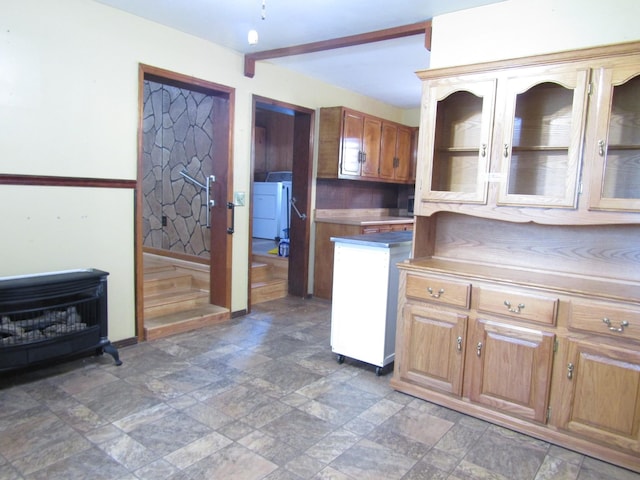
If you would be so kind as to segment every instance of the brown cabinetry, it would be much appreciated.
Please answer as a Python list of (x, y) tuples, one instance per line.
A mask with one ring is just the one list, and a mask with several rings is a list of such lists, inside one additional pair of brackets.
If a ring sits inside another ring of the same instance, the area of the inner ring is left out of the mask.
[[(639, 470), (640, 466), (640, 371), (640, 309), (626, 302), (604, 301), (598, 297), (622, 296), (632, 291), (639, 292), (640, 283), (626, 284), (596, 280), (577, 280), (569, 275), (550, 273), (544, 274), (438, 259), (421, 258), (400, 264), (395, 370), (391, 383), (394, 388), (472, 415)], [(519, 302), (516, 308), (504, 305), (514, 300)]]
[(611, 66), (596, 69), (593, 73), (593, 88), (597, 107), (592, 110), (590, 119), (593, 130), (589, 132), (585, 150), (585, 160), (592, 174), (590, 192), (590, 207), (595, 210), (640, 211), (640, 126), (640, 55)]
[(482, 64), (420, 71), (424, 86), (416, 174), (415, 216), (412, 259), (401, 265), (395, 373), (390, 383), (397, 389), (425, 399), (640, 472), (640, 229), (640, 42)]
[(413, 133), (411, 128), (388, 122), (383, 122), (381, 128), (380, 159), (379, 178), (400, 183), (408, 183), (413, 181), (412, 162), (412, 137)]
[(414, 383), (423, 387), (458, 396), (462, 395), (463, 370), (466, 346), (466, 335), (468, 316), (458, 312), (444, 311), (424, 305), (408, 305), (401, 311), (402, 319), (397, 328), (402, 329), (402, 337), (407, 339), (402, 349), (396, 351), (396, 360), (398, 367), (398, 374), (405, 381)]
[(440, 211), (458, 211), (495, 218), (522, 221), (532, 218), (548, 223), (570, 222), (574, 224), (611, 223), (621, 218), (606, 212), (640, 212), (640, 56), (630, 48), (618, 47), (584, 50), (572, 58), (570, 54), (551, 56), (547, 65), (541, 56), (517, 66), (513, 63), (481, 65), (427, 71), (419, 73), (425, 84), (425, 100), (420, 127), (423, 132), (419, 149), (423, 162), (416, 175), (416, 214), (427, 215)]
[[(552, 366), (552, 358), (555, 334), (520, 322), (523, 319), (555, 324), (555, 303), (545, 303), (540, 295), (520, 291), (518, 299), (522, 303), (526, 297), (527, 305), (519, 303), (521, 312), (529, 308), (529, 317), (521, 317), (517, 308), (506, 308), (502, 299), (500, 314), (506, 315), (504, 319), (487, 317), (480, 309), (494, 310), (493, 298), (507, 299), (513, 297), (513, 291), (503, 290), (500, 285), (474, 284), (467, 278), (428, 274), (406, 269), (401, 265), (399, 321), (396, 354), (397, 373), (400, 379), (396, 385), (406, 382), (468, 399), (473, 402), (541, 423), (546, 422)], [(485, 293), (484, 301), (480, 303), (481, 292)]]
[(637, 395), (640, 390), (640, 353), (637, 349), (621, 348), (586, 340), (574, 339), (570, 337), (567, 341), (567, 362), (559, 369), (562, 376), (562, 397), (565, 403), (559, 410), (559, 427), (574, 434), (636, 454), (640, 454), (640, 402)]
[(541, 423), (546, 423), (552, 365), (554, 337), (553, 333), (511, 324), (479, 318), (475, 320), (468, 348), (470, 352), (468, 364), (470, 379), (469, 399), (474, 402)]
[(401, 183), (414, 183), (413, 169), (412, 144), (415, 129), (343, 107), (321, 108), (317, 177), (322, 178), (336, 178)]
[(334, 242), (330, 241), (331, 237), (339, 237), (395, 231), (403, 231), (412, 230), (414, 224), (412, 219), (386, 221), (381, 218), (376, 224), (375, 220), (362, 221), (355, 218), (350, 221), (342, 219), (316, 221), (315, 253), (314, 258), (314, 296), (319, 298), (332, 299), (334, 255)]
[[(567, 68), (542, 71), (538, 66), (495, 77), (493, 73), (462, 75), (453, 80), (435, 80), (430, 83), (426, 114), (433, 117), (426, 121), (435, 126), (428, 131), (425, 150), (431, 161), (422, 180), (422, 200), (433, 200), (505, 205), (522, 205), (568, 207), (576, 206), (579, 158), (583, 127), (588, 74), (586, 69)], [(497, 185), (497, 195), (489, 200), (487, 194), (492, 183)]]

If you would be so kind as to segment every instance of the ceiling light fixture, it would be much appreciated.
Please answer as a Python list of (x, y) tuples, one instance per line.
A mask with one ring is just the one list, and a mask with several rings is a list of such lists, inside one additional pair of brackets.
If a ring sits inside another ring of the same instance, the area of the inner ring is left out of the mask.
[[(258, 34), (257, 30), (253, 29), (251, 29), (248, 33), (248, 43), (253, 46), (257, 44), (258, 42)], [(265, 21), (266, 15), (266, 0), (262, 0), (261, 19)]]

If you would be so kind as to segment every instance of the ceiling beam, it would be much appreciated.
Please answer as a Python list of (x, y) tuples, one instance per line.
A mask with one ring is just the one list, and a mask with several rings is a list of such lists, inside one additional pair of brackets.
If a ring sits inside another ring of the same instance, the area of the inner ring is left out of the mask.
[(244, 76), (253, 78), (255, 74), (255, 61), (310, 53), (364, 44), (421, 34), (425, 34), (425, 49), (431, 50), (431, 32), (432, 28), (431, 19), (413, 24), (385, 29), (367, 33), (354, 35), (310, 43), (294, 46), (262, 51), (245, 55), (244, 60)]

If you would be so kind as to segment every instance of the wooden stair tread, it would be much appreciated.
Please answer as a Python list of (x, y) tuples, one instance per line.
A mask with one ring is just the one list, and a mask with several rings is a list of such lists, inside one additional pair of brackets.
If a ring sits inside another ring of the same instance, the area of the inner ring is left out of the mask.
[(191, 274), (186, 272), (182, 272), (173, 268), (169, 269), (160, 269), (148, 271), (145, 268), (144, 277), (144, 282), (162, 280), (173, 278), (191, 277)]
[(288, 294), (288, 279), (271, 278), (263, 281), (253, 282), (251, 290), (251, 303), (256, 304), (280, 298), (285, 298)]
[(176, 270), (170, 271), (159, 271), (144, 275), (144, 286), (145, 298), (168, 291), (190, 289), (193, 287), (193, 277), (188, 273), (181, 272)]
[(182, 299), (198, 298), (203, 297), (208, 297), (209, 292), (204, 291), (192, 288), (177, 288), (144, 296), (145, 304), (155, 304), (175, 301), (179, 301)]
[(160, 272), (175, 271), (175, 267), (172, 265), (159, 263), (155, 263), (147, 264), (150, 262), (145, 261), (144, 268), (144, 272), (145, 278), (149, 274), (154, 274)]
[(224, 321), (230, 318), (229, 310), (223, 307), (208, 304), (197, 307), (151, 318), (145, 318), (145, 340), (152, 340), (165, 337), (172, 335), (189, 331)]
[(268, 278), (264, 280), (255, 281), (251, 283), (252, 288), (257, 287), (259, 287), (269, 285), (280, 285), (285, 284), (289, 283), (287, 279), (275, 278)]

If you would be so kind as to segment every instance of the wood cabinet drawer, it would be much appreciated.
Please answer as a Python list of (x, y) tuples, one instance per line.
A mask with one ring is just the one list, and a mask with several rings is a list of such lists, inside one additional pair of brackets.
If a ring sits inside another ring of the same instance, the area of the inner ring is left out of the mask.
[(555, 325), (558, 305), (559, 300), (556, 298), (513, 290), (500, 288), (480, 287), (477, 293), (478, 297), (477, 306), (478, 311), (508, 316), (515, 319), (525, 320), (548, 325)]
[(569, 328), (634, 340), (640, 341), (640, 309), (627, 308), (614, 304), (595, 302), (572, 302), (571, 309), (571, 314), (569, 320)]
[(443, 304), (469, 309), (471, 287), (470, 283), (458, 282), (437, 277), (429, 277), (409, 274), (407, 277), (405, 294), (407, 297), (442, 304)]

